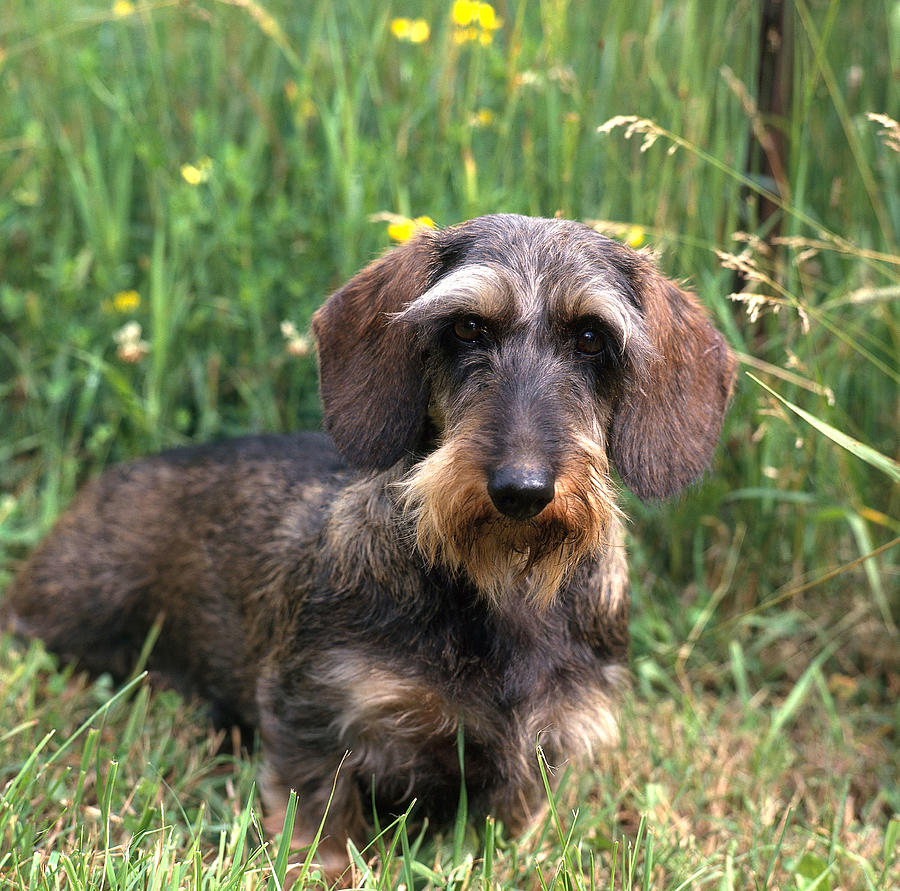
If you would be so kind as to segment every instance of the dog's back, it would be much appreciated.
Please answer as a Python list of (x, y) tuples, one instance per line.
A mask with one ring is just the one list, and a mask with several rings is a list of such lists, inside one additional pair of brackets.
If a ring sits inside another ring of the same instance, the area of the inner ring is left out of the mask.
[[(332, 498), (342, 464), (329, 438), (319, 433), (290, 436), (252, 436), (196, 447), (179, 448), (145, 459), (113, 467), (84, 487), (47, 540), (36, 550), (0, 601), (0, 624), (28, 637), (41, 637), (49, 648), (94, 673), (109, 672), (121, 680), (133, 670), (155, 622), (164, 626), (147, 664), (156, 677), (184, 693), (211, 699), (218, 721), (254, 725), (252, 653), (240, 654), (257, 644), (258, 631), (250, 626), (260, 618), (245, 601), (249, 592), (276, 587), (302, 549), (315, 539), (324, 518), (323, 506)], [(249, 666), (246, 678), (234, 671), (240, 664)]]

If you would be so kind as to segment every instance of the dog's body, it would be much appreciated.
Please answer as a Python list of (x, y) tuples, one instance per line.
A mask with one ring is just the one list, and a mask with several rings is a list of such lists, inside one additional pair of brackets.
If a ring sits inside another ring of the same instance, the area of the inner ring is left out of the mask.
[(328, 301), (315, 317), (325, 421), (337, 447), (325, 436), (259, 437), (171, 452), (111, 470), (86, 488), (15, 581), (2, 604), (7, 623), (93, 670), (128, 674), (155, 622), (163, 622), (149, 667), (173, 686), (211, 701), (220, 721), (260, 728), (264, 760), (263, 795), (277, 822), (290, 788), (300, 795), (297, 843), (310, 843), (337, 778), (319, 858), (333, 872), (341, 867), (347, 837), (364, 841), (372, 796), (382, 817), (419, 800), (418, 813), (445, 820), (456, 807), (460, 781), (457, 741), (462, 730), (466, 785), (472, 810), (495, 813), (515, 831), (539, 811), (543, 794), (534, 745), (539, 741), (552, 762), (577, 760), (611, 737), (627, 647), (627, 571), (608, 461), (641, 497), (660, 497), (681, 488), (703, 471), (714, 447), (733, 378), (733, 357), (693, 299), (659, 276), (645, 258), (577, 224), (500, 215), (420, 235), (364, 270)]

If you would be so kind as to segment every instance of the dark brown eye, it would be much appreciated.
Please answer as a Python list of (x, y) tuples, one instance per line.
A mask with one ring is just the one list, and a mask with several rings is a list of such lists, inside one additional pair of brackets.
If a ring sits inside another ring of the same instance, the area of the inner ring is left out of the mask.
[(595, 329), (588, 327), (578, 332), (576, 338), (576, 350), (582, 354), (591, 356), (596, 355), (601, 352), (604, 346), (604, 339), (601, 333)]
[(455, 322), (452, 329), (454, 334), (457, 338), (465, 343), (475, 343), (482, 336), (484, 329), (483, 323), (477, 317), (469, 316)]

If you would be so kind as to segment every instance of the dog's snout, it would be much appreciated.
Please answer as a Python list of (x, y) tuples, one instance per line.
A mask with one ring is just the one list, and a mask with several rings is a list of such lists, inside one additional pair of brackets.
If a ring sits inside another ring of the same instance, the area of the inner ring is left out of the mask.
[(552, 472), (545, 468), (523, 468), (516, 466), (504, 466), (490, 472), (488, 482), (488, 493), (496, 509), (508, 517), (519, 520), (526, 520), (539, 514), (554, 498), (555, 480)]

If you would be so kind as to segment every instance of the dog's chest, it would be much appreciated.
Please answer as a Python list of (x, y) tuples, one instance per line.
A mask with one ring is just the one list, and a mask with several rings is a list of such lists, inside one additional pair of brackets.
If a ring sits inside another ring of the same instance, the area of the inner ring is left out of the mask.
[(603, 665), (587, 646), (571, 639), (563, 621), (530, 628), (461, 609), (457, 615), (409, 625), (409, 637), (401, 642), (395, 630), (380, 644), (374, 638), (332, 651), (316, 670), (316, 685), (328, 689), (327, 699), (335, 705), (334, 730), (362, 774), (375, 777), (386, 798), (435, 797), (435, 790), (448, 795), (459, 785), (458, 741), (463, 741), (467, 783), (488, 792), (492, 786), (528, 786), (537, 771), (538, 743), (553, 761), (582, 759), (596, 743), (607, 742), (614, 729), (613, 706), (617, 670)]

